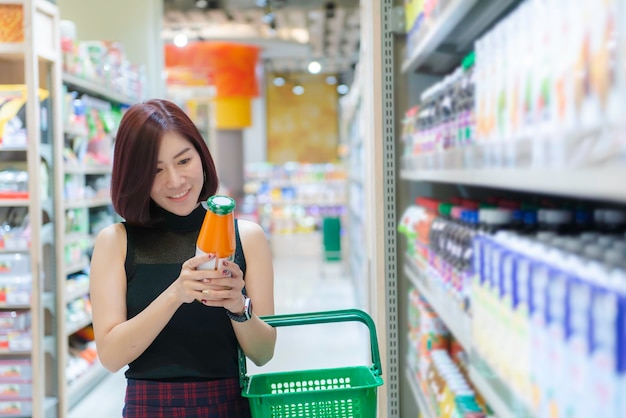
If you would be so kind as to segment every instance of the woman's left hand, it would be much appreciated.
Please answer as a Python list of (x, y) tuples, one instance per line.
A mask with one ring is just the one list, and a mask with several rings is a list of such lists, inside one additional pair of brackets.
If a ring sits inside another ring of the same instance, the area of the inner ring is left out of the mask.
[(238, 265), (231, 261), (221, 260), (218, 265), (218, 270), (206, 270), (207, 278), (203, 279), (203, 287), (198, 298), (200, 302), (207, 306), (223, 307), (234, 313), (239, 313), (244, 311), (244, 300), (242, 290), (245, 285), (243, 278), (243, 273)]

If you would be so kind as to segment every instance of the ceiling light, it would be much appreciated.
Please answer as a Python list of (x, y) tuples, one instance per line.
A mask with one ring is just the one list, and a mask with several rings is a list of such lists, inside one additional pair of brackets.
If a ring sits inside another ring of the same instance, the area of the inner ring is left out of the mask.
[(175, 36), (173, 41), (176, 46), (181, 48), (187, 45), (188, 41), (188, 40), (187, 36), (183, 33), (180, 33)]
[(274, 86), (280, 87), (285, 85), (285, 79), (282, 77), (278, 77), (280, 76), (273, 78), (273, 82)]
[(344, 95), (348, 93), (349, 89), (349, 87), (345, 84), (341, 84), (337, 86), (337, 91), (340, 95)]
[(195, 5), (199, 8), (206, 8), (208, 5), (208, 1), (206, 0), (196, 0)]
[(308, 67), (308, 71), (312, 74), (319, 74), (322, 68), (320, 63), (316, 61), (313, 61), (309, 63)]
[(298, 84), (296, 84), (292, 89), (293, 94), (298, 95), (298, 96), (303, 94), (305, 90), (304, 91), (304, 87)]
[(335, 76), (331, 75), (326, 78), (326, 83), (329, 85), (335, 85), (337, 82), (337, 78)]

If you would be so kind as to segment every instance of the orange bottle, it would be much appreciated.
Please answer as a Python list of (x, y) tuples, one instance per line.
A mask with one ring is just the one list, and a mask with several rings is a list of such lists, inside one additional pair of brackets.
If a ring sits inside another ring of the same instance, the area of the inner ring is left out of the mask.
[(212, 260), (201, 265), (197, 269), (217, 269), (219, 265), (219, 261), (223, 259), (233, 261), (236, 246), (234, 220), (235, 201), (230, 197), (219, 195), (208, 197), (206, 204), (207, 211), (197, 239), (196, 251), (196, 255), (207, 254), (215, 254), (216, 257)]

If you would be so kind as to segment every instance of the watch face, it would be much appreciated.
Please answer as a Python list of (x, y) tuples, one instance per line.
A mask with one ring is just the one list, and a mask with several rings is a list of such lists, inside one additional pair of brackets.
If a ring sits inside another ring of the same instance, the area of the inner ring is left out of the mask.
[(250, 319), (252, 315), (252, 302), (250, 298), (247, 297), (246, 296), (244, 313), (248, 320), (249, 319)]

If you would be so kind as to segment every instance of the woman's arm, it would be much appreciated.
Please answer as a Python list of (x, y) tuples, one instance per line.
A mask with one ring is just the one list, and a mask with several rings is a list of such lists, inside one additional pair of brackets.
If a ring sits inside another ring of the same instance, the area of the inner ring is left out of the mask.
[(126, 254), (126, 230), (122, 224), (113, 224), (102, 230), (97, 236), (91, 261), (90, 282), (90, 296), (92, 307), (93, 324), (97, 349), (100, 360), (104, 367), (111, 371), (116, 371), (138, 358), (159, 334), (182, 303), (189, 303), (199, 297), (205, 275), (201, 270), (196, 270), (195, 267), (208, 260), (209, 256), (194, 257), (184, 263), (179, 277), (144, 310), (131, 319), (127, 321), (126, 294), (126, 285), (127, 279), (124, 266)]
[(276, 340), (276, 330), (261, 320), (259, 316), (274, 315), (274, 276), (271, 250), (263, 230), (260, 226), (250, 221), (238, 220), (238, 225), (246, 262), (245, 286), (246, 292), (253, 304), (253, 317), (248, 321), (241, 323), (231, 321), (239, 343), (246, 356), (259, 366), (267, 363), (273, 357)]

